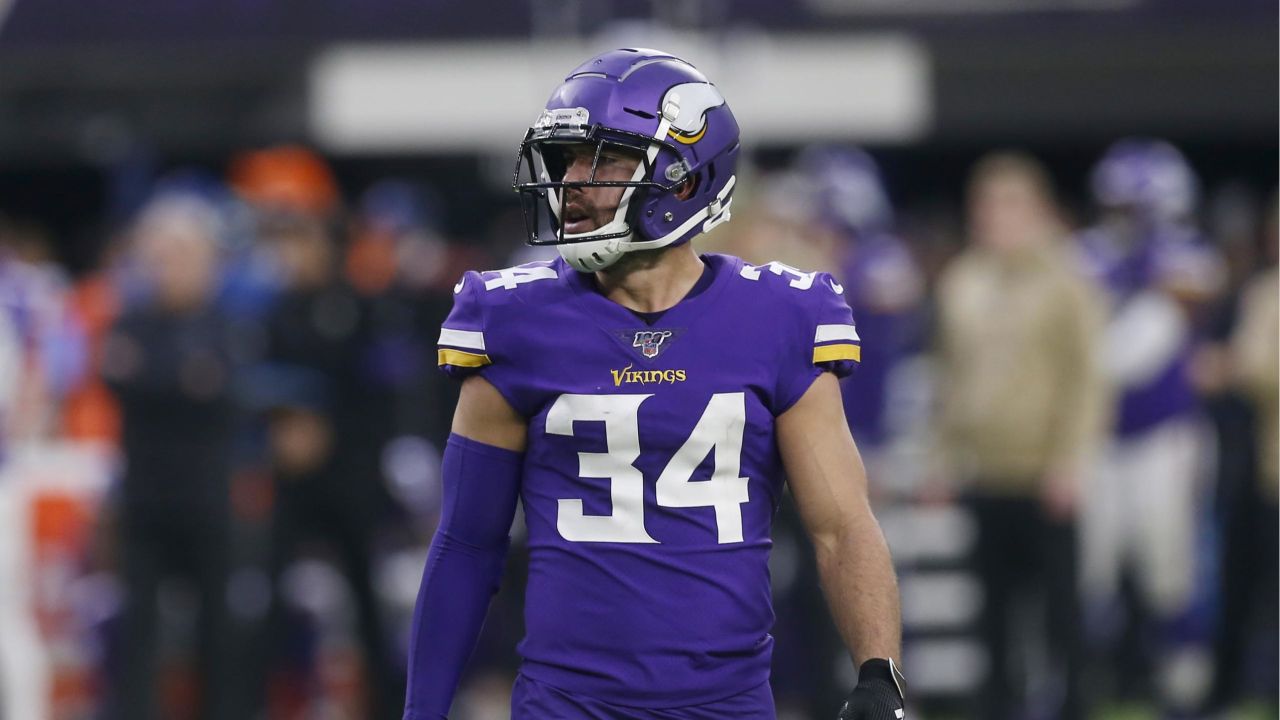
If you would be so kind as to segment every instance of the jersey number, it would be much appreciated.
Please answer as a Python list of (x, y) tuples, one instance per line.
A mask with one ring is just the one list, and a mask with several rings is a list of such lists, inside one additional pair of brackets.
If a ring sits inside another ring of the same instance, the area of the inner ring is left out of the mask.
[[(634, 465), (640, 454), (638, 421), (640, 404), (653, 395), (592, 395), (564, 394), (557, 399), (546, 415), (546, 432), (573, 437), (573, 421), (603, 421), (608, 452), (579, 452), (579, 477), (610, 479), (612, 510), (608, 515), (585, 515), (582, 499), (559, 499), (557, 528), (564, 539), (577, 542), (658, 543), (644, 527), (644, 477)], [(743, 542), (741, 504), (748, 502), (748, 478), (740, 477), (741, 455), (745, 423), (745, 398), (743, 392), (714, 394), (688, 438), (670, 460), (656, 482), (656, 502), (663, 507), (714, 507), (720, 544)], [(714, 469), (710, 479), (697, 481), (691, 479), (699, 464), (714, 450)]]
[(496, 275), (485, 280), (486, 290), (501, 288), (512, 290), (519, 285), (539, 280), (557, 279), (558, 275), (555, 269), (546, 264), (538, 263), (528, 263), (523, 265), (507, 268), (487, 273), (489, 275)]
[(791, 276), (790, 287), (806, 291), (812, 286), (817, 273), (803, 271), (789, 265), (777, 261), (773, 261), (757, 267), (746, 263), (740, 271), (740, 275), (746, 279), (755, 281), (760, 279), (762, 270), (766, 269), (776, 275), (781, 276), (785, 274)]

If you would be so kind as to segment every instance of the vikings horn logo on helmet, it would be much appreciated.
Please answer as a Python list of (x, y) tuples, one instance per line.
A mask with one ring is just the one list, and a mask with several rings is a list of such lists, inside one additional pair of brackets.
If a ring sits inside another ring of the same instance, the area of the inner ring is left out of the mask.
[(673, 87), (665, 94), (662, 105), (664, 109), (673, 105), (679, 110), (671, 124), (667, 135), (683, 144), (694, 144), (705, 134), (707, 125), (706, 114), (710, 110), (724, 105), (725, 99), (714, 85), (700, 83), (684, 83)]

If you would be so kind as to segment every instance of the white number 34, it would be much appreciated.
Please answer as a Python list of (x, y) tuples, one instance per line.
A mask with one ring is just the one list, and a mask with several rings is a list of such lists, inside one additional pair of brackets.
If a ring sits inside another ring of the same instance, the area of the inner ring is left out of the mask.
[[(573, 436), (573, 421), (604, 421), (607, 452), (579, 452), (579, 477), (609, 479), (612, 510), (608, 515), (585, 515), (582, 499), (559, 499), (557, 529), (566, 540), (580, 542), (657, 543), (644, 526), (644, 477), (634, 465), (640, 454), (638, 420), (639, 406), (652, 395), (588, 395), (568, 394), (558, 397), (546, 416), (546, 433)], [(714, 394), (688, 438), (672, 457), (656, 482), (656, 502), (662, 507), (714, 507), (720, 544), (743, 542), (741, 504), (748, 502), (748, 478), (740, 477), (741, 455), (745, 422), (744, 392)], [(710, 480), (691, 481), (694, 471), (714, 449), (714, 468)]]

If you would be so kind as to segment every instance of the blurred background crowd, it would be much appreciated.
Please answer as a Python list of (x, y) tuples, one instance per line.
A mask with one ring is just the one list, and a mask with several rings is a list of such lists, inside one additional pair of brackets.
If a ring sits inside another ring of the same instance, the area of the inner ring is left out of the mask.
[[(459, 274), (548, 257), (524, 247), (519, 205), (510, 185), (518, 140), (562, 75), (595, 51), (630, 44), (670, 49), (706, 71), (736, 110), (745, 142), (734, 221), (698, 241), (701, 249), (836, 273), (854, 310), (865, 356), (843, 389), (850, 423), (868, 466), (874, 502), (899, 568), (912, 716), (920, 718), (1276, 718), (1278, 710), (1277, 473), (1280, 313), (1277, 309), (1277, 17), (1275, 3), (1246, 0), (877, 0), (517, 2), (269, 2), (0, 0), (0, 718), (399, 718), (409, 620), (439, 507), (439, 458), (458, 388), (435, 371), (434, 344)], [(772, 568), (777, 616), (774, 688), (782, 719), (829, 718), (856, 678), (823, 608), (815, 567), (792, 506), (777, 516)], [(518, 520), (508, 569), (455, 709), (463, 720), (504, 719), (520, 635), (524, 554)]]

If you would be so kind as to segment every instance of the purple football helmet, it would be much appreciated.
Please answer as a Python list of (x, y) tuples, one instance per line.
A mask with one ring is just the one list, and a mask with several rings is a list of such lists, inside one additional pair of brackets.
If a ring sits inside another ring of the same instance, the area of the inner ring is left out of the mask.
[(868, 153), (856, 147), (819, 145), (805, 149), (797, 158), (795, 169), (806, 182), (811, 184), (815, 213), (821, 221), (844, 233), (857, 236), (889, 231), (894, 220), (893, 209), (886, 191), (878, 165)]
[[(729, 220), (739, 142), (739, 128), (721, 93), (698, 70), (683, 60), (653, 49), (627, 49), (609, 51), (583, 63), (556, 89), (521, 144), (513, 187), (522, 197), (529, 245), (556, 245), (561, 255), (578, 271), (588, 272), (607, 268), (627, 252), (676, 245)], [(568, 234), (559, 220), (565, 187), (625, 187), (613, 220), (593, 231)], [(602, 151), (613, 146), (642, 155), (634, 175), (626, 181), (602, 181), (595, 178)], [(587, 181), (564, 181), (565, 169), (561, 144), (585, 144), (595, 147), (591, 173)], [(682, 200), (676, 193), (688, 179), (693, 183), (692, 194)], [(551, 213), (542, 215), (543, 203)]]
[(1096, 203), (1105, 208), (1136, 210), (1147, 220), (1168, 222), (1188, 219), (1194, 211), (1198, 199), (1199, 185), (1196, 175), (1181, 153), (1172, 145), (1164, 141), (1145, 138), (1127, 138), (1114, 143), (1095, 167), (1092, 174), (1092, 190)]

